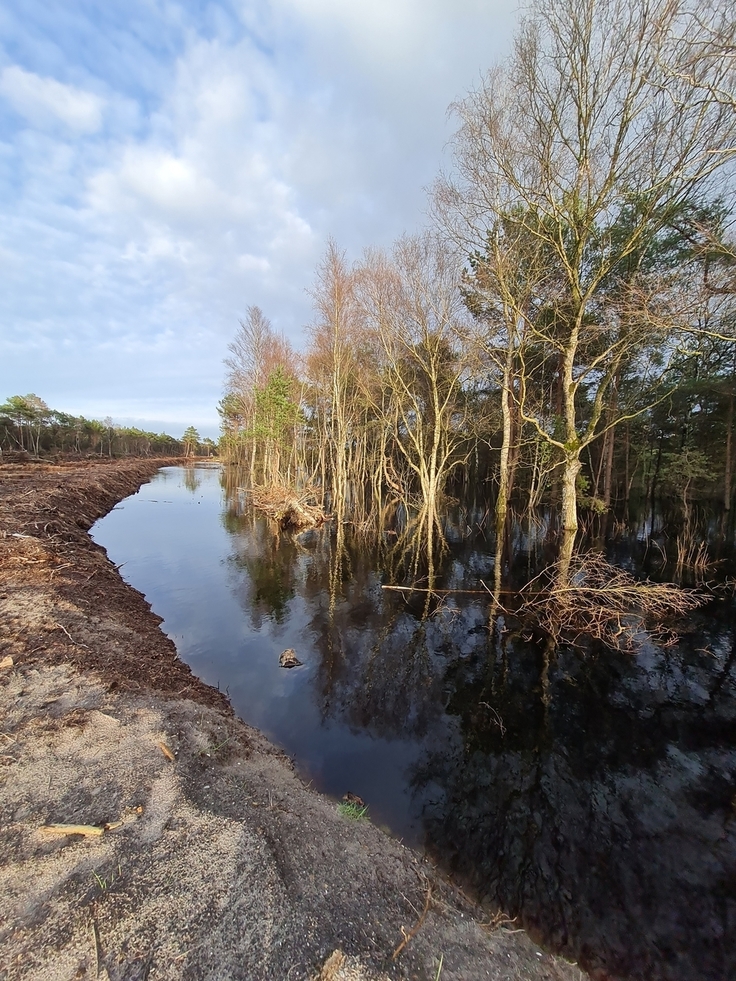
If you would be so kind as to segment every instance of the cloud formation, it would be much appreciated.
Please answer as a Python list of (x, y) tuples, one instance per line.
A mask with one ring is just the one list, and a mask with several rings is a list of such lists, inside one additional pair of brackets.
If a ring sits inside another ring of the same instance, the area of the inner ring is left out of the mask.
[(97, 131), (101, 125), (104, 102), (97, 96), (71, 85), (65, 85), (52, 78), (41, 77), (16, 65), (11, 65), (0, 72), (0, 93), (16, 111), (33, 124), (42, 126), (50, 119), (58, 120), (74, 131), (81, 133)]
[(375, 0), (371, 5), (345, 0), (229, 0), (208, 4), (136, 0), (90, 5), (77, 0), (29, 0), (27, 15), (0, 14), (4, 47), (0, 47), (0, 261), (7, 286), (0, 297), (0, 396), (33, 390), (60, 409), (182, 428), (191, 421), (214, 435), (226, 346), (247, 306), (256, 302), (295, 342), (311, 316), (306, 291), (328, 234), (356, 257), (368, 244), (385, 244), (422, 221), (426, 187), (442, 163), (443, 147), (452, 130), (445, 111), (504, 50), (514, 24), (514, 5), (468, 0)]

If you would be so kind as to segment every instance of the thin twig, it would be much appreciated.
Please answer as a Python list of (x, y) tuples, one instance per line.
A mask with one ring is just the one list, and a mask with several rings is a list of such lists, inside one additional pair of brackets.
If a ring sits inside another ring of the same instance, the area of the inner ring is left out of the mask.
[(99, 976), (100, 952), (100, 945), (98, 929), (93, 916), (91, 923), (92, 929), (95, 960), (94, 973), (95, 977)]
[(396, 960), (406, 946), (416, 934), (423, 924), (429, 909), (432, 896), (432, 887), (428, 882), (424, 908), (417, 922), (411, 931), (407, 932), (403, 925), (400, 929), (404, 938), (392, 954), (392, 961)]
[(68, 631), (62, 624), (56, 623), (56, 626), (64, 632), (69, 639), (75, 646), (83, 648), (87, 650), (92, 650), (88, 646), (82, 643), (75, 641)]
[(49, 582), (53, 579), (55, 572), (60, 571), (64, 569), (73, 567), (73, 563), (69, 563), (59, 566), (55, 567), (50, 573)]

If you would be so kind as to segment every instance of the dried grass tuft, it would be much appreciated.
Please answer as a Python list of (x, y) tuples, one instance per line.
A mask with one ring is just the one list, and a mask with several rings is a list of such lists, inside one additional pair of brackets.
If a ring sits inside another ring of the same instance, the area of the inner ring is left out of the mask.
[(707, 542), (698, 539), (686, 529), (677, 539), (677, 558), (676, 567), (679, 574), (685, 569), (690, 569), (700, 576), (704, 575), (710, 566), (716, 565), (710, 559)]

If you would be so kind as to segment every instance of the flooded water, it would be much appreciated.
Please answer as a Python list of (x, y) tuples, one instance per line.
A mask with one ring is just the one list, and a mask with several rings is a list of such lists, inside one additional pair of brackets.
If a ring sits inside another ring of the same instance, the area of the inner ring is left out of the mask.
[[(553, 658), (503, 623), (489, 636), (487, 598), (475, 593), (451, 595), (426, 618), (423, 600), (381, 589), (398, 575), (390, 549), (350, 543), (338, 550), (331, 527), (297, 536), (278, 533), (238, 497), (224, 495), (218, 468), (168, 468), (94, 526), (93, 534), (130, 583), (145, 594), (182, 657), (203, 680), (227, 692), (237, 713), (287, 751), (306, 780), (337, 798), (349, 791), (365, 799), (372, 820), (421, 849), (492, 907), (500, 906), (536, 937), (606, 978), (723, 981), (736, 978), (736, 635), (731, 601), (719, 600), (697, 614), (677, 645), (664, 650), (646, 642), (638, 655), (562, 650)], [(492, 576), (493, 559), (484, 537), (483, 509), (457, 509), (449, 528), (450, 550), (440, 570), (436, 588), (473, 589)], [(518, 563), (544, 528), (517, 529)], [(279, 654), (293, 647), (303, 666), (288, 671), (279, 667)]]

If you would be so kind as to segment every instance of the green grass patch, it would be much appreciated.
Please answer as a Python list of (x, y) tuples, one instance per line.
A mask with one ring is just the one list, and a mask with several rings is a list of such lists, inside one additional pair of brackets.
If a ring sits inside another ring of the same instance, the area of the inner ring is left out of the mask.
[(338, 805), (337, 809), (339, 814), (344, 817), (351, 820), (358, 821), (368, 820), (368, 809), (367, 805), (360, 805), (354, 802), (348, 801), (341, 801)]

